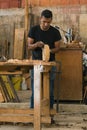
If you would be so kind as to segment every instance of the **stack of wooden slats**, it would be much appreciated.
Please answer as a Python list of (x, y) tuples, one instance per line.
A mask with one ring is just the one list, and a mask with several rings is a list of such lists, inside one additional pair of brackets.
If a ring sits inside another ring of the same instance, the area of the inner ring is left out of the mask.
[(17, 95), (16, 91), (12, 82), (9, 76), (0, 76), (0, 102), (19, 102), (19, 99)]

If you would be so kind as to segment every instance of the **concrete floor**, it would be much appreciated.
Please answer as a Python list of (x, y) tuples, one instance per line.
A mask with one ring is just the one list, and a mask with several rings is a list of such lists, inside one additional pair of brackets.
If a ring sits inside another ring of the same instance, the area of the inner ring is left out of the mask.
[[(6, 125), (8, 126), (0, 126), (0, 130), (34, 130), (34, 128), (31, 128), (27, 126), (22, 127), (24, 126), (12, 126)], [(57, 128), (42, 128), (42, 130), (60, 130)]]
[[(1, 125), (0, 128), (0, 130), (34, 130), (34, 128), (33, 127), (25, 126), (20, 126), (6, 125)], [(87, 130), (87, 128), (72, 128), (68, 127), (70, 128), (61, 127), (61, 128), (57, 126), (58, 127), (53, 128), (53, 127), (48, 128), (44, 127), (46, 128), (42, 127), (41, 130)]]

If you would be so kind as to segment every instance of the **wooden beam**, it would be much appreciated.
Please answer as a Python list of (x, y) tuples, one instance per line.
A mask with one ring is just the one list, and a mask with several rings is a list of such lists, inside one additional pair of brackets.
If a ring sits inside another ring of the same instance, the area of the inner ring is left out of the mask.
[(48, 99), (48, 106), (45, 107), (47, 115), (51, 114), (50, 113), (50, 93), (49, 80), (49, 74), (48, 70), (49, 72), (49, 67), (44, 67), (44, 71), (45, 70), (47, 71), (43, 72), (43, 98)]
[(24, 57), (24, 28), (17, 28), (19, 29), (15, 29), (15, 33), (14, 46), (14, 59), (23, 59)]
[(0, 75), (22, 75), (22, 71), (9, 72), (7, 71), (0, 71)]
[[(26, 52), (26, 57), (28, 58), (30, 58), (30, 52), (29, 54), (27, 42), (28, 40), (28, 32), (30, 23), (28, 22), (30, 21), (29, 18), (29, 13), (28, 0), (25, 0), (25, 40)], [(29, 57), (28, 57), (28, 56), (29, 56)]]
[(4, 98), (2, 93), (1, 84), (0, 86), (0, 102), (4, 102)]
[[(34, 113), (34, 109), (30, 109), (26, 108), (28, 109), (16, 108), (0, 108), (0, 114), (8, 114), (6, 113), (11, 114), (28, 114), (33, 115)], [(55, 115), (56, 114), (56, 110), (55, 109), (51, 109), (50, 111), (50, 115)], [(41, 115), (46, 115), (45, 109), (43, 107), (41, 110)]]
[(41, 105), (42, 107), (45, 106), (49, 105), (49, 100), (45, 98), (41, 100)]
[[(24, 123), (28, 122), (31, 123), (29, 122), (34, 123), (34, 116), (32, 115), (18, 114), (0, 114), (0, 121), (3, 122), (23, 122)], [(44, 116), (46, 117), (41, 117), (41, 123), (51, 123), (51, 117), (50, 116), (48, 117)]]
[(43, 71), (43, 66), (39, 65), (35, 65), (34, 68), (34, 130), (41, 130), (41, 71)]
[(29, 25), (29, 11), (28, 4), (28, 0), (25, 0), (25, 26), (26, 38), (27, 38), (28, 31), (29, 27), (28, 29)]

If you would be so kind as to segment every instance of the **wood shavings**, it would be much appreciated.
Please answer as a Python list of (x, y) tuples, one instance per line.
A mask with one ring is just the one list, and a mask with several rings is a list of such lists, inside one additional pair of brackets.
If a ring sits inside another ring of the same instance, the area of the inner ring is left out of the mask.
[(16, 59), (10, 59), (6, 62), (11, 62), (9, 63), (14, 62), (18, 62), (20, 60)]
[(72, 41), (74, 42), (72, 42), (66, 45), (68, 46), (65, 47), (70, 48), (81, 48), (83, 47), (79, 44), (81, 43), (79, 43)]

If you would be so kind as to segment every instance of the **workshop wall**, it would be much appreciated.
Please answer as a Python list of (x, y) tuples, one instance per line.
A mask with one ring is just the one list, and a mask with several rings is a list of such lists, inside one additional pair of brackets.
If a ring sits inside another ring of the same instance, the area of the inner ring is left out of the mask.
[[(67, 5), (67, 6), (70, 5), (80, 5), (87, 4), (87, 1), (85, 0), (29, 0), (29, 4), (36, 6), (54, 6)], [(22, 7), (24, 5), (25, 1), (26, 0), (22, 0)]]
[[(2, 54), (6, 56), (7, 57), (12, 58), (13, 56), (13, 50), (14, 36), (14, 32), (15, 30), (13, 29), (18, 28), (23, 28), (24, 26), (24, 9), (1, 9), (0, 12), (0, 55), (2, 55)], [(9, 48), (7, 53), (7, 51), (6, 44), (9, 43)]]
[[(67, 6), (63, 5), (64, 6), (32, 6), (30, 7), (29, 5), (29, 20), (30, 26), (34, 25), (38, 23), (39, 23), (39, 18), (40, 12), (44, 9), (48, 8), (48, 9), (52, 10), (53, 14), (53, 20), (52, 24), (55, 26), (58, 26), (64, 30), (66, 30), (70, 27), (74, 26), (74, 28), (78, 31), (80, 36), (81, 36), (83, 42), (86, 43), (87, 41), (87, 9), (87, 5), (71, 5)], [(10, 45), (9, 57), (12, 58), (13, 51), (14, 35), (14, 28), (20, 28), (24, 27), (24, 17), (25, 13), (24, 8), (13, 8), (11, 9), (0, 9), (0, 44), (5, 45), (3, 44), (7, 42), (5, 41), (8, 41)], [(63, 37), (64, 33), (60, 30), (60, 31)], [(4, 52), (5, 54), (5, 50), (3, 50)], [(1, 50), (0, 52), (1, 54)], [(52, 3), (52, 0), (51, 1)]]
[[(68, 28), (74, 27), (74, 28), (81, 38), (82, 42), (87, 43), (87, 25), (86, 27), (87, 23), (87, 5), (73, 5), (69, 6), (63, 6), (47, 7), (33, 7), (32, 10), (32, 14), (33, 14), (38, 17), (39, 16), (41, 11), (44, 9), (48, 8), (48, 9), (52, 10), (53, 14), (53, 20), (52, 24), (55, 26), (57, 26), (61, 28), (62, 29), (67, 31)], [(63, 37), (64, 34), (63, 31), (60, 30), (60, 31)], [(36, 22), (36, 20), (33, 21)]]
[[(31, 4), (33, 6), (57, 6), (64, 5), (62, 6), (75, 5), (83, 5), (87, 4), (87, 0), (54, 0), (56, 1), (52, 0), (28, 0), (29, 6)], [(11, 8), (20, 7), (18, 8), (23, 7), (25, 6), (25, 0), (0, 0), (0, 8), (2, 9)]]

